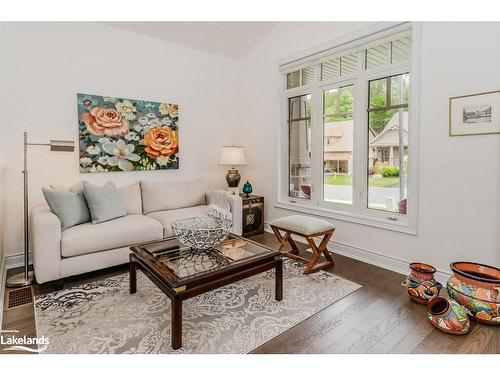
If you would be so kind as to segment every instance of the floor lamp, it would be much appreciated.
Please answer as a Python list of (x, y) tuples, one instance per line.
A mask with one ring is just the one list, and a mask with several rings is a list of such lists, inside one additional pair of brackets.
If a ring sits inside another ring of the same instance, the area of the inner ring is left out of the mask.
[(24, 272), (16, 274), (8, 278), (6, 282), (6, 287), (20, 287), (30, 285), (34, 282), (34, 275), (32, 271), (29, 271), (29, 234), (28, 211), (29, 207), (28, 184), (27, 155), (28, 146), (49, 146), (51, 151), (73, 152), (75, 147), (74, 142), (72, 141), (66, 141), (52, 140), (48, 143), (28, 143), (27, 132), (24, 132), (24, 140), (23, 144), (24, 148), (23, 180), (24, 188)]

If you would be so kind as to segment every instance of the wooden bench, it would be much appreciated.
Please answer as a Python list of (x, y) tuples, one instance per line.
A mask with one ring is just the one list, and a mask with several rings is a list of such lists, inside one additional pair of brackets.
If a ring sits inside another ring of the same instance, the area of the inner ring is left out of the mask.
[[(280, 251), (289, 258), (304, 262), (308, 265), (304, 273), (305, 275), (327, 267), (334, 265), (332, 254), (326, 247), (336, 228), (327, 221), (300, 215), (292, 215), (275, 220), (270, 224), (273, 231), (280, 242), (278, 249)], [(313, 251), (313, 255), (312, 259), (308, 259), (299, 255), (299, 250), (291, 235), (296, 235), (305, 238)], [(290, 251), (283, 251), (284, 246), (288, 242), (293, 250)], [(323, 237), (318, 246), (314, 240), (315, 237)], [(326, 259), (322, 262), (318, 263), (322, 255)]]

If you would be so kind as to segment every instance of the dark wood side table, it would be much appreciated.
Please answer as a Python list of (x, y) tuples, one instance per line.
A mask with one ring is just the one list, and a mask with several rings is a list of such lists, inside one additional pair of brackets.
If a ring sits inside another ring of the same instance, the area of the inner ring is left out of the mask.
[(246, 194), (240, 194), (242, 201), (242, 235), (246, 237), (265, 232), (264, 231), (264, 196), (249, 195), (247, 198)]
[[(137, 281), (136, 272), (138, 267), (171, 301), (171, 323), (172, 349), (179, 349), (182, 345), (182, 302), (187, 299), (227, 285), (271, 269), (275, 269), (275, 299), (281, 301), (283, 297), (283, 275), (282, 254), (274, 249), (235, 235), (230, 235), (220, 246), (206, 251), (196, 250), (180, 246), (176, 238), (172, 237), (131, 247), (129, 275), (130, 279), (130, 293), (134, 294), (137, 290)], [(230, 246), (231, 244), (238, 247), (226, 248), (221, 245)]]

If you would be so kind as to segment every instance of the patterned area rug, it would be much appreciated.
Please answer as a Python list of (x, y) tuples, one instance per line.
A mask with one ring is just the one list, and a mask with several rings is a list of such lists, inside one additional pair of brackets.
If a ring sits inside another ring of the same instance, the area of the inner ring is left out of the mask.
[(88, 283), (37, 297), (35, 303), (38, 336), (43, 335), (50, 340), (46, 353), (247, 353), (328, 306), (343, 298), (362, 286), (322, 271), (307, 276), (303, 275), (304, 265), (290, 260), (284, 260), (284, 299), (279, 302), (274, 300), (274, 269), (183, 302), (183, 347), (175, 352), (170, 346), (170, 301), (142, 272), (138, 272), (138, 289), (136, 294), (130, 295), (128, 291), (128, 273)]

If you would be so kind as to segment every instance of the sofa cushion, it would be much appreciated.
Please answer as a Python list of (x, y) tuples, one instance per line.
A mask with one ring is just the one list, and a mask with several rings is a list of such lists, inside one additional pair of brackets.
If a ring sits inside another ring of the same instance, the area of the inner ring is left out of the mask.
[(108, 182), (102, 187), (94, 185), (86, 181), (84, 183), (84, 193), (90, 212), (93, 224), (96, 224), (115, 219), (127, 215), (127, 209), (119, 191), (112, 182)]
[(144, 214), (157, 211), (169, 210), (206, 204), (205, 191), (205, 185), (203, 179), (199, 179), (180, 183), (156, 183), (141, 181), (141, 185), (143, 209)]
[[(140, 182), (138, 181), (132, 184), (118, 188), (127, 209), (127, 214), (142, 214), (142, 202)], [(68, 190), (78, 192), (83, 192), (84, 188), (84, 181), (79, 181), (79, 182), (70, 187), (66, 187), (57, 185), (50, 185), (51, 188), (55, 190)]]
[(61, 228), (63, 231), (76, 225), (90, 221), (91, 216), (84, 195), (81, 191), (61, 190), (57, 190), (45, 188), (41, 188), (46, 201), (51, 210), (59, 219), (61, 224)]
[(132, 184), (118, 188), (120, 192), (123, 201), (126, 207), (128, 215), (135, 214), (142, 214), (142, 202), (141, 191), (139, 181)]
[(204, 215), (208, 207), (207, 205), (199, 205), (197, 206), (189, 207), (172, 210), (152, 212), (146, 215), (157, 220), (162, 224), (164, 232), (163, 231), (164, 237), (173, 236), (173, 232), (171, 226), (172, 222), (178, 219), (181, 219)]
[(139, 243), (154, 240), (161, 239), (163, 234), (163, 229), (161, 223), (149, 217), (142, 215), (129, 215), (113, 220), (97, 224), (86, 223), (72, 227), (62, 232), (61, 239), (61, 255), (64, 257), (69, 257), (102, 251), (126, 246), (130, 246)]

